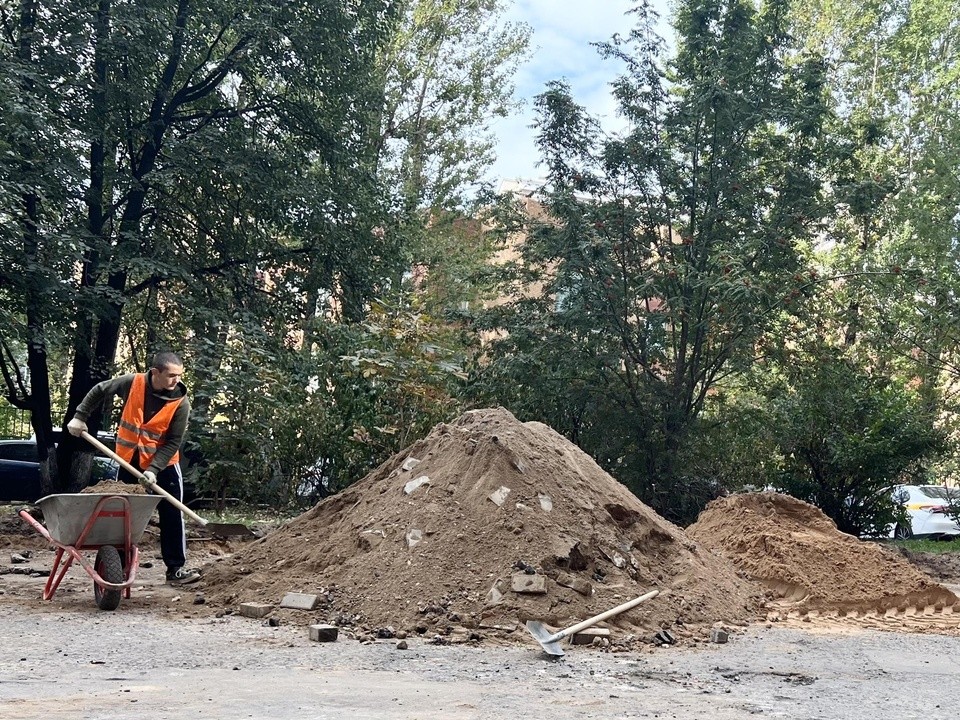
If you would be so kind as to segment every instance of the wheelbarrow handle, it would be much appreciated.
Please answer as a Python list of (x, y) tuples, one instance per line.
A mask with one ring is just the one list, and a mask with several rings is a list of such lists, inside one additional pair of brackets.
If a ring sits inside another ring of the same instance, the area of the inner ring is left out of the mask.
[(122, 458), (118, 454), (84, 430), (80, 436), (109, 457), (116, 461), (126, 470), (138, 479), (140, 483), (154, 493), (162, 496), (182, 512), (201, 525), (206, 526), (209, 522), (202, 518), (167, 491), (162, 488), (156, 483), (149, 480), (144, 473)]

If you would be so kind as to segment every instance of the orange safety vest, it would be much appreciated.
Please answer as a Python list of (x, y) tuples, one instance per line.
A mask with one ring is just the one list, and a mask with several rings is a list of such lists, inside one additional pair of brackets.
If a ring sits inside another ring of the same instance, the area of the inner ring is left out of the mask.
[[(133, 382), (123, 409), (117, 432), (116, 445), (117, 454), (130, 464), (132, 462), (135, 452), (139, 451), (141, 469), (146, 469), (163, 441), (175, 413), (183, 398), (168, 402), (146, 423), (144, 423), (144, 400), (147, 383), (147, 373), (134, 375)], [(168, 467), (179, 462), (180, 455), (178, 450), (168, 463)]]

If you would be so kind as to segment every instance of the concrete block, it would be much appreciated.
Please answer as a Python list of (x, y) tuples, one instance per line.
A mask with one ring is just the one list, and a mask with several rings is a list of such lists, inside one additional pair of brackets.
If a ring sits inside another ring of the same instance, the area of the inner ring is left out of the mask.
[(711, 631), (710, 640), (712, 643), (716, 643), (720, 644), (728, 642), (728, 638), (729, 636), (727, 631), (720, 628), (713, 628)]
[(530, 575), (523, 573), (516, 573), (512, 575), (511, 586), (512, 590), (517, 593), (528, 594), (546, 594), (546, 578), (542, 575)]
[(325, 624), (317, 624), (309, 626), (309, 634), (310, 640), (320, 642), (335, 642), (338, 637), (338, 627), (333, 625)]
[(239, 604), (239, 611), (242, 616), (252, 618), (260, 618), (264, 617), (273, 609), (273, 605), (268, 603), (249, 602)]
[(587, 645), (592, 644), (595, 638), (607, 638), (612, 634), (609, 628), (603, 628), (591, 627), (580, 631), (574, 634), (571, 638), (571, 644), (576, 645)]
[(280, 607), (301, 610), (313, 610), (319, 602), (319, 595), (293, 592), (287, 592), (280, 603)]

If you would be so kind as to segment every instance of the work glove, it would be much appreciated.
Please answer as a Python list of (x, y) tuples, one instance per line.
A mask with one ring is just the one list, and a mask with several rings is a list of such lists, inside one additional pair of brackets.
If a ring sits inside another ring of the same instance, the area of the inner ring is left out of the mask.
[(152, 470), (148, 470), (143, 473), (144, 479), (150, 483), (154, 484), (158, 481), (156, 475)]
[(74, 418), (68, 422), (67, 427), (68, 432), (73, 436), (78, 437), (84, 432), (88, 430), (87, 424), (83, 421), (77, 418)]

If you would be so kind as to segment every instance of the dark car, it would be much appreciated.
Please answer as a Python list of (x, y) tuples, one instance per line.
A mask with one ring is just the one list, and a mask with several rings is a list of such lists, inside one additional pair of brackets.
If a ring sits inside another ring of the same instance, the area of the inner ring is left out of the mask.
[[(0, 441), (0, 501), (19, 501), (34, 502), (41, 496), (40, 475), (36, 443), (34, 439), (26, 440), (8, 439)], [(106, 479), (116, 479), (118, 466), (116, 462), (104, 456), (95, 455), (95, 463), (90, 482), (94, 484)], [(111, 445), (114, 438), (101, 436), (101, 440)]]

